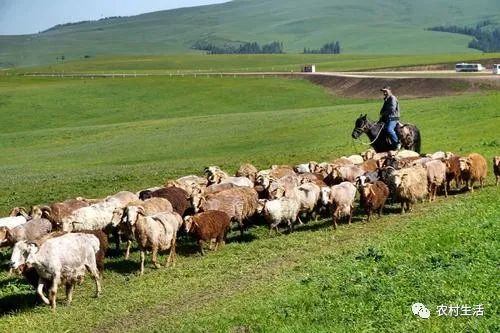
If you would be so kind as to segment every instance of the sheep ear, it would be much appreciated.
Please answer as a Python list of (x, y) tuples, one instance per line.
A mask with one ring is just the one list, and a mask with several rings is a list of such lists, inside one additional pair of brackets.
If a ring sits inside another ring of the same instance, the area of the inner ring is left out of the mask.
[(137, 206), (137, 213), (143, 215), (144, 217), (145, 213), (144, 207), (140, 206)]

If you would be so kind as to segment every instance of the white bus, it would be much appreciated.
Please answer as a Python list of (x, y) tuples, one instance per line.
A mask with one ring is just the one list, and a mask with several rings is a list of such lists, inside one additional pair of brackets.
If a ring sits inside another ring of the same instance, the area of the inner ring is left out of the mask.
[(475, 72), (482, 71), (485, 69), (481, 64), (477, 63), (459, 63), (455, 65), (455, 68), (456, 72)]
[(500, 64), (493, 64), (492, 73), (495, 74), (500, 74)]

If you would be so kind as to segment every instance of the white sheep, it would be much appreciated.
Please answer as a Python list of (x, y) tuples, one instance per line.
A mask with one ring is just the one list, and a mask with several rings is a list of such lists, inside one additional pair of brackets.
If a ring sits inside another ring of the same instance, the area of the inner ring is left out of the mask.
[(343, 216), (348, 216), (348, 223), (351, 224), (351, 222), (353, 211), (353, 205), (356, 194), (356, 187), (351, 183), (346, 181), (334, 186), (330, 187), (325, 187), (321, 188), (321, 195), (320, 195), (322, 203), (326, 206), (331, 206), (333, 225), (336, 230), (337, 227), (337, 221)]
[(273, 200), (269, 200), (263, 199), (259, 200), (259, 205), (264, 217), (269, 224), (270, 231), (269, 232), (271, 235), (273, 228), (279, 233), (278, 226), (283, 222), (287, 224), (290, 231), (293, 231), (293, 225), (298, 218), (298, 216), (300, 209), (300, 204), (295, 198), (293, 199), (285, 197), (281, 197), (281, 198)]
[(178, 214), (174, 212), (164, 212), (155, 214), (147, 217), (142, 207), (131, 206), (128, 209), (125, 221), (131, 228), (135, 229), (134, 233), (140, 250), (141, 261), (140, 270), (142, 276), (144, 272), (145, 251), (151, 251), (153, 264), (157, 268), (162, 267), (157, 262), (157, 251), (171, 249), (167, 260), (167, 265), (171, 262), (175, 266), (175, 248), (177, 233), (183, 222), (182, 217)]

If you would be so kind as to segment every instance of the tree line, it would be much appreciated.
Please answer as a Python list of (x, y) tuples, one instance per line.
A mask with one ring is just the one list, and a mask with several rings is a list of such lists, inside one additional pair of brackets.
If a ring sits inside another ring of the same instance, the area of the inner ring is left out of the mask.
[(340, 54), (341, 48), (340, 50), (340, 45), (339, 41), (335, 41), (333, 42), (327, 43), (323, 45), (320, 49), (314, 49), (304, 48), (303, 53), (306, 54)]
[[(260, 45), (256, 42), (247, 42), (237, 46), (226, 44), (220, 46), (202, 39), (194, 43), (192, 47), (193, 49), (205, 51), (209, 54), (280, 54), (285, 53), (283, 42), (275, 41), (268, 44)], [(325, 44), (319, 49), (314, 49), (304, 48), (303, 53), (306, 54), (339, 54), (341, 50), (339, 41), (334, 41)]]
[(205, 41), (198, 41), (193, 44), (192, 48), (194, 49), (206, 51), (209, 54), (280, 54), (285, 53), (284, 50), (283, 43), (278, 41), (271, 42), (271, 43), (260, 46), (257, 42), (249, 42), (238, 45), (240, 46), (235, 46), (226, 44), (222, 46), (219, 46), (209, 42)]
[(468, 43), (468, 47), (480, 50), (484, 52), (496, 52), (500, 51), (500, 28), (491, 28), (495, 24), (489, 20), (480, 22), (473, 27), (450, 25), (452, 26), (439, 26), (428, 28), (427, 30), (462, 34), (472, 36), (475, 38), (472, 41)]

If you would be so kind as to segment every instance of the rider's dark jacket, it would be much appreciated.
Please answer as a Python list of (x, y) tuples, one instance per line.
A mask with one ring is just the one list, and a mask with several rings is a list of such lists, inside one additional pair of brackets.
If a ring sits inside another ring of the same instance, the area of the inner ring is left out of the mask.
[(399, 106), (397, 98), (393, 95), (389, 95), (384, 99), (384, 103), (381, 109), (380, 114), (380, 122), (385, 122), (393, 120), (399, 120), (400, 116), (400, 113)]

